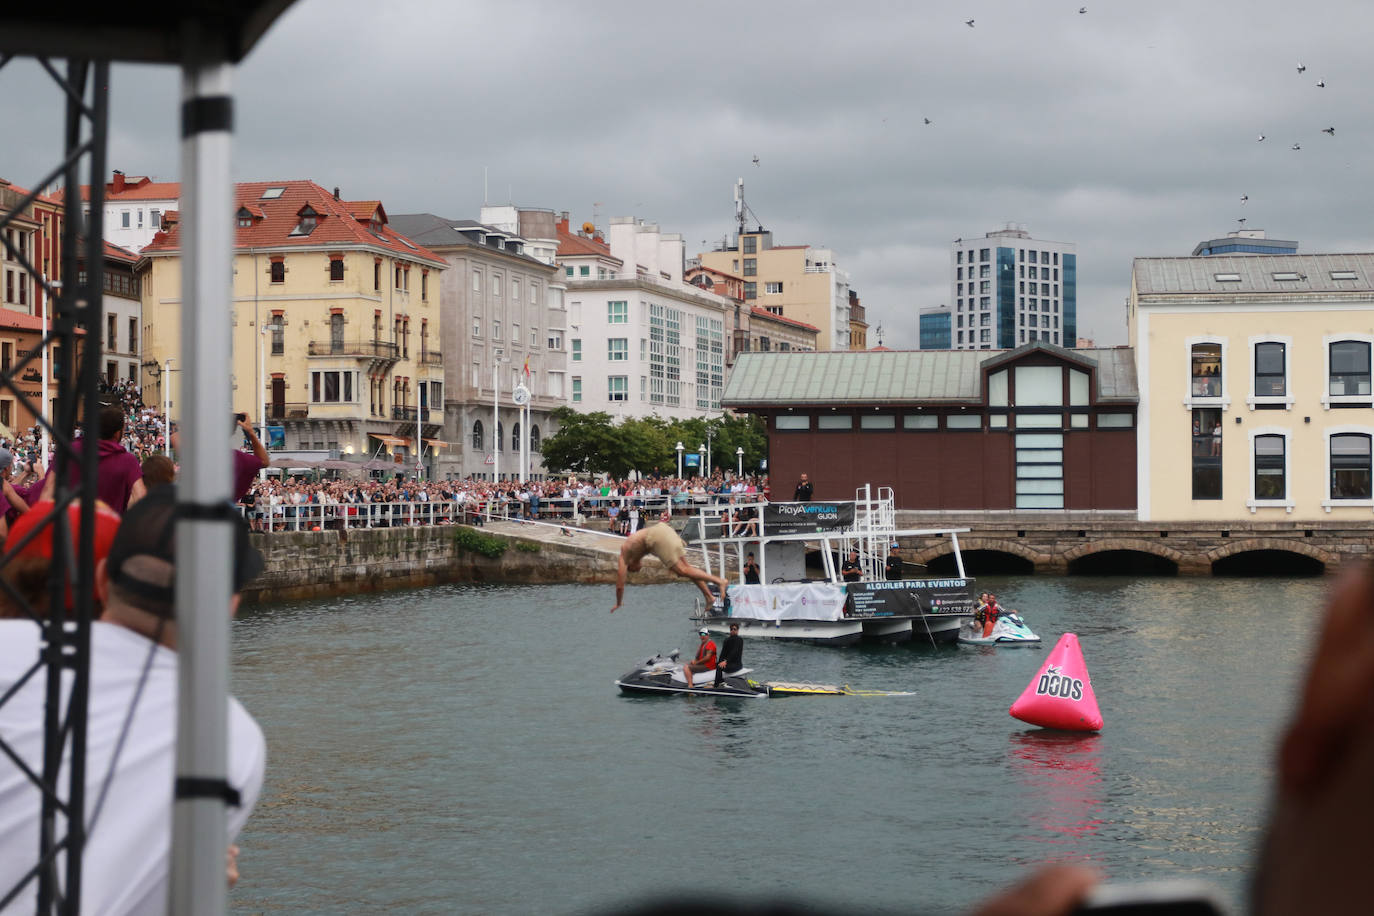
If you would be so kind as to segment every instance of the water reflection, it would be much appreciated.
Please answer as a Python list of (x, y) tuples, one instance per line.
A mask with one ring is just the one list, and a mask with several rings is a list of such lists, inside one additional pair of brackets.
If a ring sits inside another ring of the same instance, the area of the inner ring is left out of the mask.
[(1103, 823), (1103, 784), (1100, 735), (1031, 730), (1012, 734), (1009, 738), (1007, 753), (1010, 769), (1023, 791), (1028, 823), (1037, 830), (1029, 839), (1051, 844), (1071, 843), (1096, 834)]

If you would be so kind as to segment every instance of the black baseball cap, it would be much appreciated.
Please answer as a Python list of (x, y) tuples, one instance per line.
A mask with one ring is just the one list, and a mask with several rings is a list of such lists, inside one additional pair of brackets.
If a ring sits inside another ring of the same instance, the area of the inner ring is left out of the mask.
[[(130, 602), (141, 609), (169, 618), (174, 616), (175, 578), (175, 531), (178, 488), (174, 485), (165, 485), (152, 489), (125, 513), (106, 558), (107, 573), (112, 585), (117, 586)], [(250, 544), (247, 525), (240, 519), (234, 519), (234, 544), (232, 586), (235, 593), (263, 572), (265, 565), (263, 554)]]

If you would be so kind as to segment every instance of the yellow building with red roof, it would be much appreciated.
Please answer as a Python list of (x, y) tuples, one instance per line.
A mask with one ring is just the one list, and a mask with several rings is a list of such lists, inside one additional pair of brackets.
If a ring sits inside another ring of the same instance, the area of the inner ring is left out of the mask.
[[(439, 274), (445, 260), (392, 230), (380, 201), (347, 201), (308, 180), (239, 183), (234, 190), (235, 246), (232, 330), (233, 409), (265, 420), (284, 434), (273, 448), (394, 464), (395, 470), (415, 471), (418, 437), (425, 465), (430, 468), (443, 423), (443, 361), (439, 351)], [(186, 367), (181, 358), (181, 239), (178, 215), (164, 213), (163, 228), (142, 251), (137, 269), (142, 297), (144, 395), (151, 402), (170, 397), (173, 420), (178, 416), (178, 370)]]

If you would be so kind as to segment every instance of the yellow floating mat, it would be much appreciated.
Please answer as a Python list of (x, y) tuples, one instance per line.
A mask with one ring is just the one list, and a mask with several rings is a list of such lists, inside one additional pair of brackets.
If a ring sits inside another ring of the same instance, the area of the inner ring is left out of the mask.
[(844, 695), (849, 696), (906, 696), (915, 694), (910, 692), (853, 689), (847, 685), (841, 686), (800, 682), (767, 682), (760, 685), (767, 688), (770, 696)]

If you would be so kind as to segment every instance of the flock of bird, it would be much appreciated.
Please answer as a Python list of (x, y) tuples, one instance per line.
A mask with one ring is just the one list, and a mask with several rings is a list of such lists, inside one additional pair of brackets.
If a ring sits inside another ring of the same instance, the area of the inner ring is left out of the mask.
[[(1299, 62), (1296, 66), (1297, 75), (1301, 76), (1306, 73), (1307, 68), (1305, 64)], [(1336, 130), (1334, 126), (1329, 126), (1320, 131), (1334, 138)], [(1300, 142), (1294, 142), (1289, 149), (1296, 151), (1300, 151), (1302, 147)], [(1316, 88), (1322, 89), (1326, 88), (1325, 80), (1317, 80), (1315, 84)], [(1262, 142), (1266, 140), (1266, 136), (1263, 132), (1257, 135), (1257, 142)], [(1243, 205), (1249, 201), (1248, 195), (1242, 195), (1239, 202)], [(1238, 222), (1243, 226), (1247, 219), (1239, 217)]]

